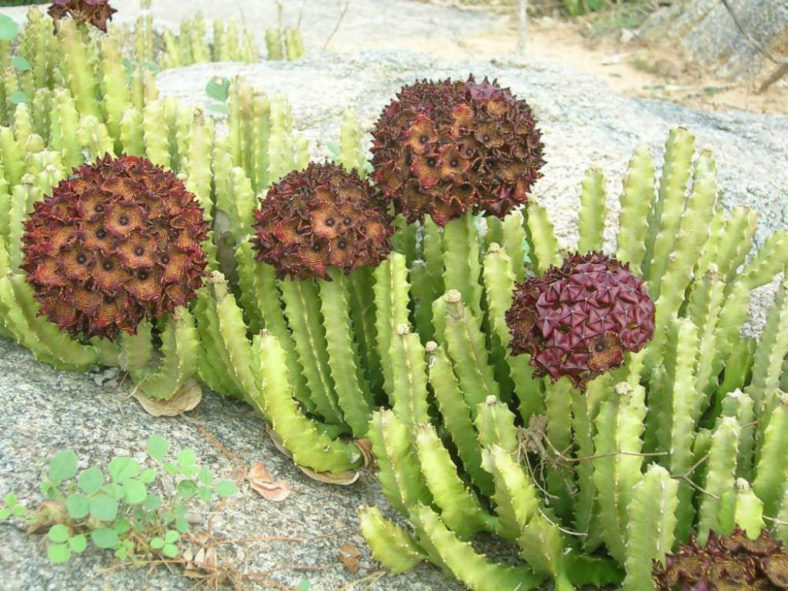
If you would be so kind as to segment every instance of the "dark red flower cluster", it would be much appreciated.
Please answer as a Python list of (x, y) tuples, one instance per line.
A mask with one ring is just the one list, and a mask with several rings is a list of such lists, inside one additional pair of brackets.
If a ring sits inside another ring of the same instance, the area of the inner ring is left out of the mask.
[(142, 158), (127, 156), (114, 159), (108, 154), (93, 164), (83, 165), (55, 187), (51, 196), (36, 204), (26, 224), (23, 245), (25, 261), (22, 266), (41, 306), (41, 312), (71, 334), (114, 338), (120, 329), (133, 335), (142, 318), (160, 317), (192, 299), (202, 282), (206, 259), (200, 243), (206, 239), (208, 226), (194, 197), (174, 175)]
[(252, 240), (257, 252), (256, 259), (274, 266), (279, 277), (288, 276), (299, 279), (314, 277), (329, 279), (327, 268), (333, 265), (348, 273), (359, 267), (379, 264), (391, 251), (392, 220), (372, 186), (353, 172), (348, 172), (336, 165), (310, 163), (306, 170), (291, 172), (278, 183), (271, 187), (255, 212), (255, 235)]
[(107, 21), (111, 20), (113, 14), (118, 11), (110, 6), (108, 0), (54, 0), (52, 5), (48, 8), (48, 13), (56, 23), (61, 19), (67, 16), (71, 17), (78, 23), (88, 23), (104, 32), (107, 32)]
[(517, 205), (525, 202), (543, 164), (541, 136), (529, 107), (525, 101), (515, 99), (510, 91), (486, 80), (478, 84), (471, 76), (466, 82), (446, 80), (440, 82), (422, 81), (403, 88), (381, 115), (373, 131), (373, 156), (374, 178), (380, 185), (386, 198), (394, 202), (395, 209), (410, 221), (422, 220), (425, 214), (430, 214), (435, 222), (442, 226), (451, 219), (458, 217), (468, 210), (503, 217)]
[(529, 278), (515, 287), (513, 302), (505, 317), (512, 334), (511, 349), (514, 354), (529, 353), (537, 376), (550, 375), (553, 380), (567, 375), (577, 387), (583, 387), (588, 380), (622, 364), (624, 351), (637, 352), (652, 338), (654, 330), (655, 306), (643, 282), (617, 260), (600, 253), (591, 253), (584, 255), (574, 254), (566, 258), (562, 267), (551, 267), (544, 275)]
[(737, 528), (730, 536), (722, 536), (710, 531), (709, 540), (705, 547), (700, 547), (694, 539), (681, 546), (676, 554), (666, 554), (664, 566), (655, 560), (653, 571), (653, 577), (659, 591), (670, 591), (676, 589), (683, 591), (748, 591), (788, 589), (788, 558), (782, 548), (782, 543), (772, 538), (765, 528), (756, 540), (749, 539), (743, 531)]

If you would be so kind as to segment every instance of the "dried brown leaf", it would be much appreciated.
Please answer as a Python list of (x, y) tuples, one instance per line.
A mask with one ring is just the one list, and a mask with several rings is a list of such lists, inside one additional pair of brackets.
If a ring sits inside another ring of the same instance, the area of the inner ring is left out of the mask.
[(353, 441), (362, 453), (362, 454), (364, 460), (363, 467), (373, 469), (377, 466), (375, 458), (372, 451), (372, 442), (368, 439), (364, 438)]
[(360, 475), (360, 472), (355, 470), (349, 470), (336, 474), (328, 472), (317, 472), (303, 466), (296, 466), (311, 479), (327, 484), (332, 484), (345, 486), (355, 483), (358, 479)]
[(273, 501), (283, 501), (288, 497), (291, 491), (289, 484), (285, 481), (276, 481), (261, 462), (258, 461), (253, 463), (251, 468), (246, 475), (246, 479), (249, 483), (251, 488), (266, 499)]
[(192, 410), (198, 406), (202, 398), (202, 389), (199, 383), (193, 379), (189, 379), (182, 385), (172, 398), (165, 400), (158, 400), (146, 397), (140, 391), (135, 391), (132, 395), (139, 403), (143, 408), (149, 414), (155, 417), (172, 416), (176, 416), (188, 411)]
[(360, 564), (361, 552), (356, 546), (346, 543), (341, 548), (339, 554), (339, 560), (350, 573), (355, 574), (359, 569)]

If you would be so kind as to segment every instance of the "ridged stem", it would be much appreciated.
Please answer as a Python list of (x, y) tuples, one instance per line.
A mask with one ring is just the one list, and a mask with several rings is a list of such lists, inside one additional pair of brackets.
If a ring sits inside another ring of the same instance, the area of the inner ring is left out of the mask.
[(330, 271), (331, 281), (319, 281), (320, 307), (324, 323), (329, 367), (334, 383), (338, 403), (345, 421), (350, 427), (356, 439), (364, 436), (367, 430), (372, 401), (369, 389), (359, 380), (358, 367), (359, 362), (354, 349), (349, 311), (349, 300), (347, 292), (348, 280), (340, 270), (332, 268)]
[(338, 403), (334, 384), (330, 372), (325, 333), (322, 323), (317, 287), (312, 279), (296, 280), (285, 278), (278, 282), (285, 305), (285, 315), (293, 335), (293, 339), (300, 363), (302, 367), (311, 398), (318, 412), (327, 422), (337, 426), (345, 425)]
[(285, 351), (278, 343), (276, 338), (264, 330), (260, 335), (255, 336), (253, 347), (256, 369), (260, 376), (261, 388), (253, 397), (253, 403), (263, 414), (269, 422), (284, 447), (292, 456), (295, 463), (319, 472), (341, 473), (358, 468), (362, 460), (361, 453), (355, 445), (338, 439), (332, 439), (319, 431), (315, 422), (303, 414), (293, 396), (293, 389), (288, 379), (288, 374)]
[(579, 221), (579, 236), (577, 248), (580, 253), (584, 253), (592, 251), (598, 251), (602, 249), (604, 228), (606, 212), (606, 202), (605, 181), (603, 173), (599, 169), (591, 168), (586, 173), (581, 186)]

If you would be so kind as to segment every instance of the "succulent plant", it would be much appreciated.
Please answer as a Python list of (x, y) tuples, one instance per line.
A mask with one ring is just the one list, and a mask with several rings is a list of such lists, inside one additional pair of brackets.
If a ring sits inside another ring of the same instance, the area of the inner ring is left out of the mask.
[[(616, 260), (600, 255), (607, 227), (605, 183), (600, 170), (588, 171), (580, 195), (578, 251), (565, 263), (546, 210), (533, 202), (503, 219), (487, 218), (487, 234), (473, 233), (472, 218), (465, 216), (474, 249), (445, 238), (455, 219), (442, 230), (427, 222), (405, 252), (389, 257), (390, 274), (376, 276), (376, 304), (395, 303), (383, 316), (416, 323), (421, 339), (397, 325), (396, 333), (380, 322), (381, 362), (393, 409), (373, 412), (368, 434), (377, 463), (382, 491), (413, 527), (405, 531), (368, 509), (361, 514), (362, 531), (382, 565), (400, 572), (425, 559), (447, 570), (471, 589), (533, 588), (532, 574), (552, 578), (557, 590), (612, 584), (627, 590), (655, 589), (651, 565), (694, 533), (702, 543), (711, 531), (731, 531), (736, 523), (754, 536), (768, 525), (778, 539), (787, 540), (788, 496), (785, 489), (788, 460), (781, 442), (788, 422), (788, 400), (780, 390), (788, 367), (788, 282), (783, 280), (759, 341), (741, 336), (750, 290), (771, 281), (788, 263), (788, 230), (778, 230), (751, 254), (756, 216), (740, 208), (728, 213), (720, 205), (715, 163), (708, 149), (694, 157), (694, 137), (685, 129), (676, 129), (667, 140), (662, 178), (657, 181), (649, 148), (635, 152), (621, 198)], [(472, 545), (477, 531), (512, 540), (529, 568), (489, 560)], [(465, 257), (484, 288), (481, 307), (461, 293), (461, 282), (449, 281), (448, 260)], [(445, 266), (435, 300), (425, 297), (416, 282), (438, 277), (436, 260)], [(569, 348), (540, 365), (530, 359), (548, 346)], [(612, 351), (598, 360), (591, 344), (601, 336)], [(569, 361), (571, 372), (555, 375), (547, 369)], [(542, 337), (545, 315), (555, 344)], [(619, 363), (622, 354), (627, 364), (617, 371), (604, 371)], [(592, 330), (577, 331), (587, 316)], [(530, 332), (533, 342), (512, 342)], [(561, 307), (582, 311), (580, 319)], [(427, 323), (433, 343), (424, 338)], [(432, 240), (440, 230), (445, 240)]]
[(53, 189), (52, 194), (34, 206), (23, 235), (24, 269), (44, 315), (70, 334), (114, 338), (120, 330), (135, 335), (137, 325), (145, 318), (159, 317), (190, 301), (201, 284), (206, 260), (200, 244), (207, 236), (208, 227), (194, 197), (174, 175), (142, 158), (127, 156), (115, 158), (107, 154), (94, 163), (81, 166)]
[(335, 165), (311, 163), (305, 171), (293, 171), (272, 187), (255, 212), (256, 223), (253, 241), (257, 251), (257, 260), (274, 265), (279, 277), (289, 276), (294, 279), (313, 277), (329, 279), (328, 267), (338, 267), (347, 273), (362, 266), (376, 265), (386, 257), (391, 249), (390, 237), (393, 231), (388, 214), (368, 183), (360, 179), (355, 172), (347, 172)]
[(48, 13), (56, 23), (61, 19), (69, 16), (79, 23), (88, 23), (104, 32), (107, 32), (107, 21), (111, 20), (112, 16), (117, 10), (111, 7), (108, 0), (53, 0), (52, 5), (48, 9)]
[(727, 590), (765, 590), (788, 589), (788, 559), (780, 541), (774, 540), (765, 528), (756, 539), (751, 539), (738, 527), (728, 537), (711, 531), (706, 546), (700, 546), (694, 538), (679, 547), (676, 553), (665, 555), (665, 564), (655, 561), (653, 575), (659, 591), (684, 590)]
[(638, 352), (653, 336), (655, 308), (643, 281), (630, 272), (627, 265), (597, 251), (584, 255), (574, 254), (567, 257), (561, 267), (551, 266), (544, 275), (529, 278), (516, 286), (512, 305), (505, 317), (512, 333), (511, 349), (514, 354), (529, 353), (537, 376), (549, 375), (553, 380), (566, 375), (577, 387), (606, 371), (621, 366), (625, 352)]
[(386, 198), (393, 201), (397, 212), (403, 214), (408, 221), (423, 220), (427, 213), (440, 226), (468, 211), (503, 217), (517, 205), (524, 203), (543, 163), (541, 136), (528, 105), (487, 79), (478, 84), (471, 75), (467, 81), (423, 81), (404, 87), (382, 113), (373, 131), (373, 156), (374, 178), (380, 185)]

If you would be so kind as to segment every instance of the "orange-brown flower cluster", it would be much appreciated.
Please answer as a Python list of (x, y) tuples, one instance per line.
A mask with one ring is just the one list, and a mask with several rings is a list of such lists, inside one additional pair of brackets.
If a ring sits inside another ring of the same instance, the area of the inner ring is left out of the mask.
[(69, 16), (74, 19), (77, 23), (88, 23), (104, 32), (107, 32), (107, 21), (111, 20), (113, 14), (118, 11), (110, 6), (108, 0), (54, 0), (52, 5), (48, 8), (48, 13), (56, 23), (61, 19)]
[(159, 317), (190, 301), (201, 284), (206, 262), (200, 243), (207, 237), (208, 226), (194, 197), (174, 175), (142, 158), (127, 156), (114, 159), (108, 154), (93, 164), (83, 165), (55, 187), (51, 196), (36, 204), (26, 225), (23, 243), (25, 261), (22, 266), (41, 306), (40, 312), (71, 334), (114, 338), (120, 329), (133, 335), (142, 318)]
[(374, 178), (381, 187), (386, 198), (394, 202), (395, 209), (410, 221), (422, 220), (427, 213), (441, 226), (469, 210), (503, 217), (517, 205), (525, 202), (543, 164), (541, 136), (527, 102), (513, 98), (511, 92), (485, 80), (479, 84), (471, 76), (466, 82), (446, 80), (440, 82), (422, 81), (403, 88), (381, 115), (373, 131), (373, 156)]
[(622, 364), (624, 351), (637, 352), (653, 337), (655, 314), (654, 304), (643, 282), (618, 261), (601, 253), (591, 253), (584, 255), (576, 254), (569, 256), (561, 267), (550, 267), (544, 275), (529, 278), (515, 287), (513, 302), (505, 317), (513, 337), (510, 346), (514, 354), (529, 353), (537, 376), (550, 375), (553, 380), (567, 375), (577, 387), (583, 387), (588, 380)]
[(788, 559), (779, 541), (773, 539), (765, 528), (756, 540), (750, 540), (741, 529), (737, 528), (730, 536), (721, 536), (712, 531), (705, 547), (700, 547), (694, 539), (681, 546), (677, 553), (665, 555), (665, 566), (655, 560), (653, 571), (653, 577), (659, 591), (670, 591), (676, 589), (683, 591), (759, 591), (788, 589)]
[(374, 189), (354, 172), (348, 172), (336, 165), (310, 163), (306, 170), (291, 172), (278, 183), (271, 187), (255, 212), (256, 221), (253, 242), (257, 250), (256, 259), (274, 266), (279, 277), (288, 276), (299, 279), (314, 277), (328, 279), (327, 270), (332, 265), (348, 273), (361, 266), (376, 266), (391, 252), (392, 220)]

